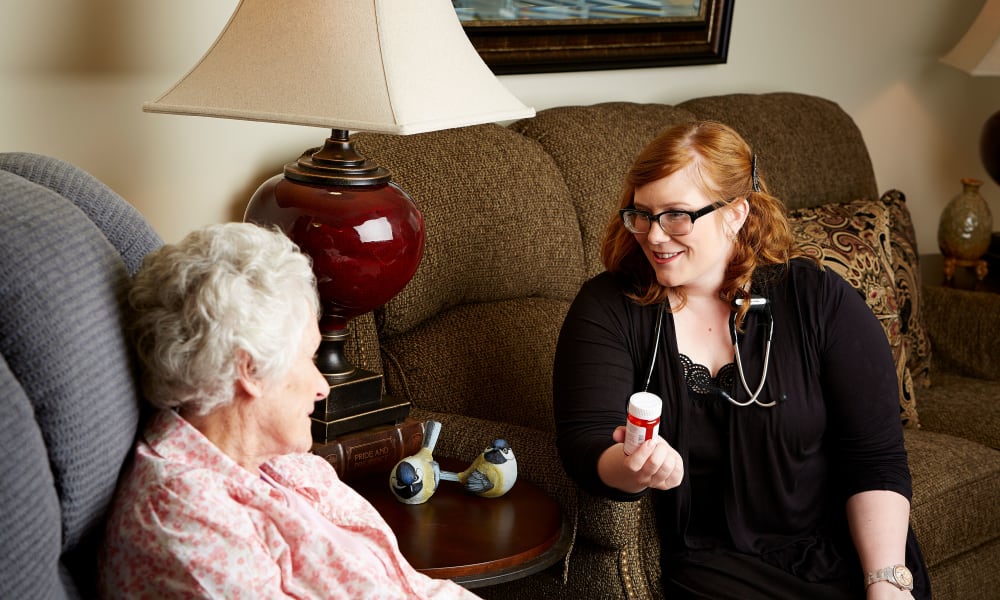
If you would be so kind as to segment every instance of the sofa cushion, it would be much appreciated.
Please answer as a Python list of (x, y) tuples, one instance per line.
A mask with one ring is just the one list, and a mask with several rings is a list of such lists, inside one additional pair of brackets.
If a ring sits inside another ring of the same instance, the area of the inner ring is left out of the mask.
[(802, 94), (777, 92), (764, 94), (732, 94), (694, 99), (677, 105), (702, 119), (722, 121), (737, 130), (759, 156), (762, 174), (770, 192), (779, 198), (790, 208), (821, 205), (850, 198), (878, 198), (878, 193), (873, 167), (862, 135), (852, 118), (835, 103), (826, 99)]
[(861, 294), (885, 331), (897, 370), (901, 418), (905, 427), (919, 427), (916, 406), (903, 336), (891, 254), (890, 233), (891, 214), (888, 206), (880, 200), (859, 200), (846, 203), (833, 203), (811, 208), (801, 208), (788, 213), (793, 233), (802, 250), (839, 274)]
[(553, 158), (568, 186), (580, 223), (588, 276), (594, 276), (604, 270), (600, 254), (603, 236), (610, 220), (617, 218), (617, 209), (625, 175), (638, 152), (661, 131), (674, 125), (692, 120), (694, 116), (688, 111), (661, 104), (641, 104), (617, 102), (593, 105), (550, 108), (539, 112), (534, 118), (522, 120), (512, 124), (511, 129), (537, 141)]
[(442, 313), (407, 332), (382, 340), (387, 391), (391, 394), (411, 401), (415, 407), (510, 423), (551, 432), (555, 431), (551, 396), (552, 362), (559, 330), (569, 306), (569, 301), (540, 298), (517, 299), (467, 304)]
[[(392, 173), (396, 182), (409, 193), (424, 216), (427, 241), (423, 258), (411, 282), (377, 314), (382, 337), (409, 330), (431, 316), (458, 305), (534, 296), (570, 301), (584, 281), (583, 250), (576, 212), (557, 166), (539, 145), (504, 127), (493, 124), (407, 136), (366, 134), (355, 136), (360, 151)], [(464, 327), (475, 328), (478, 324), (470, 321)]]

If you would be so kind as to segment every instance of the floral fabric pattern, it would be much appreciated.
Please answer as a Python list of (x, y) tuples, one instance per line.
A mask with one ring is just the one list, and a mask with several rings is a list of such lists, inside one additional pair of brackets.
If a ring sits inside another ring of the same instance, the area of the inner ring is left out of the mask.
[(857, 200), (849, 203), (836, 203), (790, 211), (789, 218), (793, 235), (804, 252), (839, 274), (859, 292), (884, 328), (896, 365), (899, 388), (900, 416), (904, 427), (917, 428), (919, 424), (907, 352), (909, 346), (904, 340), (904, 326), (900, 308), (900, 296), (896, 286), (891, 229), (892, 214), (888, 205), (882, 201)]
[(155, 416), (137, 445), (133, 464), (121, 485), (109, 523), (100, 563), (103, 598), (358, 598), (381, 599), (426, 598), (477, 598), (451, 581), (431, 579), (413, 569), (399, 551), (393, 532), (372, 506), (337, 477), (335, 470), (322, 458), (309, 454), (289, 454), (272, 459), (260, 468), (267, 476), (304, 500), (348, 536), (363, 540), (375, 552), (356, 552), (357, 545), (344, 544), (304, 514), (291, 507), (285, 494), (237, 464), (182, 418), (169, 410)]

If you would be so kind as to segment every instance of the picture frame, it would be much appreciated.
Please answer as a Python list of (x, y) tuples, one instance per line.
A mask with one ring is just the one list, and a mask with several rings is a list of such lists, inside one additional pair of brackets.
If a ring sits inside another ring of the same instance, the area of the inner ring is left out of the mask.
[[(539, 13), (524, 19), (525, 10), (514, 8), (500, 18), (483, 19), (469, 12), (468, 5), (490, 4), (491, 0), (454, 0), (466, 33), (484, 61), (497, 74), (511, 74), (658, 67), (725, 63), (727, 59), (734, 0), (664, 0), (661, 4), (670, 4), (678, 14), (671, 16), (642, 16), (626, 18), (538, 18)], [(605, 0), (576, 0), (572, 2), (534, 2), (522, 4), (540, 4), (586, 6), (609, 5)], [(505, 0), (492, 0), (494, 6), (513, 6), (521, 3)], [(682, 14), (685, 7), (690, 14)]]

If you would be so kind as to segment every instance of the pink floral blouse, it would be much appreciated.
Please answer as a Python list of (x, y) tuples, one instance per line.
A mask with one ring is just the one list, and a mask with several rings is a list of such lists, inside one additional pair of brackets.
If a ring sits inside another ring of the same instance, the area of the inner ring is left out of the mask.
[[(101, 558), (100, 583), (104, 598), (210, 597), (231, 599), (244, 598), (477, 598), (474, 594), (448, 580), (431, 579), (412, 568), (399, 551), (393, 532), (370, 504), (343, 482), (325, 460), (312, 454), (294, 454), (277, 457), (261, 466), (272, 484), (240, 467), (180, 416), (167, 410), (154, 417), (137, 445), (133, 464), (119, 487)], [(317, 512), (289, 505), (289, 493), (296, 493)], [(316, 524), (325, 517), (330, 523)]]

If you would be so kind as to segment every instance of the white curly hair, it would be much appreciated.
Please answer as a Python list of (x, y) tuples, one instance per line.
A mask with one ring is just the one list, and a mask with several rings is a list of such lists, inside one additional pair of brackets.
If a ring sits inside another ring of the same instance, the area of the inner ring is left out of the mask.
[(201, 416), (233, 400), (240, 350), (248, 354), (258, 375), (266, 380), (286, 373), (306, 324), (319, 316), (319, 302), (310, 259), (283, 233), (246, 222), (208, 226), (190, 233), (180, 243), (163, 246), (146, 257), (131, 286), (128, 299), (131, 312), (130, 331), (142, 368), (143, 389), (149, 402), (160, 409), (185, 409)]

